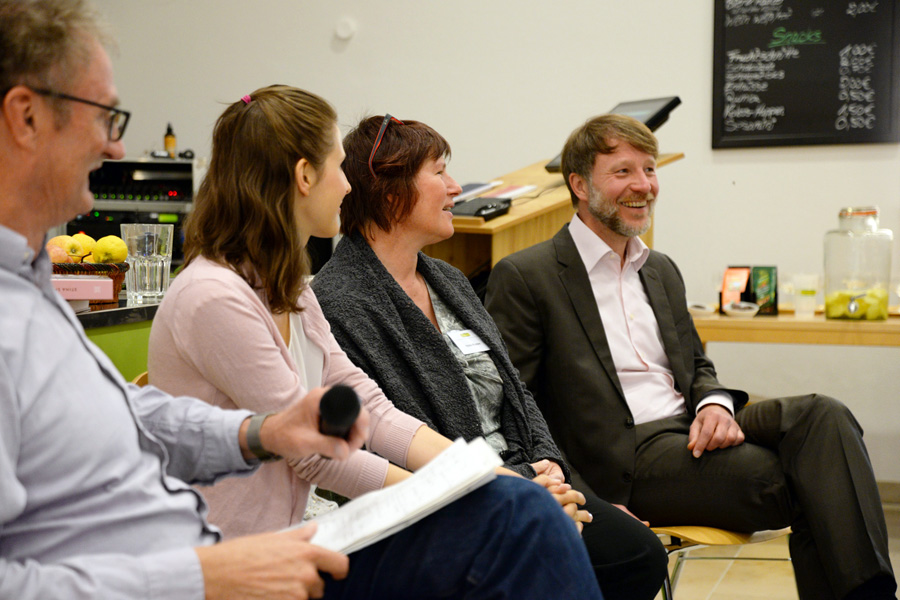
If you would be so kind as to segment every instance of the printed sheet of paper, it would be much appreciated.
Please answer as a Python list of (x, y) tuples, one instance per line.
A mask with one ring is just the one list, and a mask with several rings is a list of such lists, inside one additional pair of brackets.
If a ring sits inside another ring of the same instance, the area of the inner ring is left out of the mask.
[(461, 438), (408, 479), (387, 488), (370, 492), (347, 503), (338, 509), (315, 519), (318, 529), (310, 543), (348, 554), (381, 540), (405, 528), (495, 478), (495, 469), (502, 465), (502, 460), (482, 437), (467, 443)]

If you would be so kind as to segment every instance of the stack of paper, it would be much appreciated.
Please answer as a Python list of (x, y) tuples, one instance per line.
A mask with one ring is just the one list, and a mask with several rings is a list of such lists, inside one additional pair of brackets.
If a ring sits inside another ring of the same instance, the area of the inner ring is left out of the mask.
[(461, 186), (462, 192), (454, 198), (456, 204), (472, 199), (497, 186), (502, 184), (502, 181), (493, 181), (489, 183), (468, 183)]
[(67, 302), (75, 313), (78, 314), (90, 312), (90, 300), (68, 300)]
[(509, 185), (482, 195), (482, 197), (491, 198), (508, 198), (511, 200), (519, 197), (536, 189), (537, 186), (533, 185)]
[(339, 552), (350, 553), (379, 541), (407, 527), (495, 478), (495, 470), (503, 462), (482, 437), (468, 443), (460, 439), (408, 479), (387, 488), (370, 492), (347, 503), (340, 508), (315, 519), (318, 529), (311, 543)]

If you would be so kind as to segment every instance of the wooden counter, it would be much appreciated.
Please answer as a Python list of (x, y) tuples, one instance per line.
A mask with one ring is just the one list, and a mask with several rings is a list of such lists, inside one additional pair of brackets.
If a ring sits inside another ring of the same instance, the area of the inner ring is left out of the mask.
[(694, 324), (704, 345), (709, 342), (737, 342), (791, 344), (818, 344), (868, 346), (900, 346), (900, 318), (893, 317), (880, 321), (829, 320), (819, 313), (812, 320), (798, 319), (792, 315), (760, 316), (749, 318), (736, 318), (716, 314), (708, 317), (694, 317)]

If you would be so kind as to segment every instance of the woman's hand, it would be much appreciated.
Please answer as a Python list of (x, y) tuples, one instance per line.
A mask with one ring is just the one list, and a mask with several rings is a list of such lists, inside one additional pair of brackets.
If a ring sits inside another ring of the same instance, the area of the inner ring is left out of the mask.
[(555, 462), (545, 459), (529, 465), (534, 469), (536, 475), (547, 475), (551, 478), (556, 480), (561, 483), (565, 481), (565, 477), (562, 468)]
[(575, 523), (577, 530), (581, 533), (583, 529), (583, 524), (591, 522), (593, 517), (588, 511), (580, 509), (579, 506), (585, 504), (585, 499), (582, 493), (571, 488), (569, 484), (560, 482), (546, 475), (539, 475), (532, 480), (547, 489), (559, 504), (563, 510)]
[(623, 505), (619, 504), (613, 504), (613, 506), (624, 512), (628, 515), (644, 524), (645, 526), (650, 527), (649, 521), (642, 520), (631, 512), (628, 508)]

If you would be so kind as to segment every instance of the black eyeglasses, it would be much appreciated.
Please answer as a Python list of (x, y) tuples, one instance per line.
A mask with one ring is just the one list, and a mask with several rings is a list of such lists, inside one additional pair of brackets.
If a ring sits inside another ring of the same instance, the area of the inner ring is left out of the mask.
[(368, 160), (368, 166), (374, 178), (377, 177), (374, 171), (373, 162), (375, 155), (380, 145), (387, 127), (392, 120), (402, 126), (403, 122), (393, 117), (389, 114), (386, 114), (374, 142), (373, 147)]
[(104, 109), (109, 111), (108, 130), (108, 138), (110, 142), (116, 142), (120, 140), (124, 134), (127, 125), (130, 118), (130, 112), (119, 109), (115, 107), (102, 104), (89, 100), (77, 97), (47, 89), (28, 87), (34, 92), (41, 95), (71, 101), (82, 103)]

